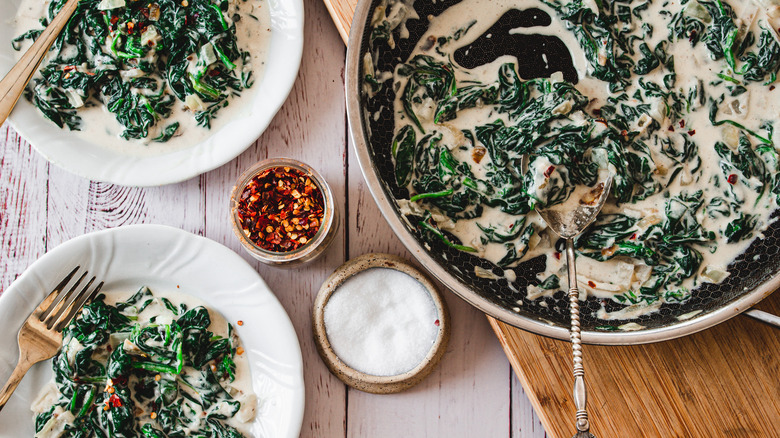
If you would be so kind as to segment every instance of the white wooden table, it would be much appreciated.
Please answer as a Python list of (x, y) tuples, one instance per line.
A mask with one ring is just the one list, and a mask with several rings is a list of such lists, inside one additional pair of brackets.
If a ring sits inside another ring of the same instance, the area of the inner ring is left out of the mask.
[[(484, 316), (451, 293), (445, 293), (453, 321), (452, 339), (440, 365), (424, 382), (406, 392), (393, 395), (373, 395), (350, 389), (329, 373), (316, 352), (311, 333), (310, 313), (315, 293), (326, 276), (347, 259), (369, 252), (387, 252), (411, 258), (382, 218), (366, 186), (348, 139), (343, 81), (345, 48), (321, 0), (305, 0), (306, 13), (304, 54), (301, 69), (291, 95), (265, 133), (246, 152), (224, 166), (183, 183), (155, 188), (131, 188), (84, 180), (48, 163), (7, 125), (0, 127), (0, 291), (5, 290), (29, 265), (48, 250), (69, 239), (91, 231), (137, 223), (157, 223), (179, 227), (227, 245), (253, 264), (276, 294), (293, 321), (303, 352), (306, 388), (306, 407), (301, 436), (318, 438), (359, 437), (538, 438), (546, 435)], [(324, 257), (302, 269), (288, 270), (268, 267), (248, 259), (233, 235), (227, 219), (229, 190), (240, 173), (258, 160), (285, 155), (301, 160), (318, 169), (330, 184), (343, 209), (340, 233)]]

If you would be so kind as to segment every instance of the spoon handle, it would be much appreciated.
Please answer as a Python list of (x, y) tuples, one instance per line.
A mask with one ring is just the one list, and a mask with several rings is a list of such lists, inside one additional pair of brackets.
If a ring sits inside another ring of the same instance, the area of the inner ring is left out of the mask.
[(25, 88), (53, 43), (59, 35), (78, 6), (79, 0), (68, 0), (51, 22), (21, 58), (0, 82), (0, 124), (2, 124), (10, 114)]
[(579, 292), (577, 284), (575, 257), (573, 239), (569, 238), (566, 241), (566, 255), (568, 270), (569, 292), (571, 323), (570, 335), (571, 339), (573, 355), (573, 374), (575, 379), (573, 390), (573, 398), (576, 409), (576, 423), (577, 431), (581, 433), (588, 432), (590, 428), (586, 406), (587, 402), (587, 393), (584, 378), (585, 370), (584, 370), (581, 340), (581, 335), (579, 307)]
[(757, 320), (774, 326), (780, 328), (780, 316), (775, 315), (761, 310), (755, 309), (751, 309), (744, 312), (743, 314), (751, 317)]

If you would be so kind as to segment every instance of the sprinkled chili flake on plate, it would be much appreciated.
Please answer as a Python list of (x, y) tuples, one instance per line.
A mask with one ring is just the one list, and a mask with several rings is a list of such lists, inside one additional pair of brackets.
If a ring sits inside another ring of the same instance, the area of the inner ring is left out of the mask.
[(249, 240), (262, 249), (274, 252), (286, 252), (294, 250), (304, 245), (312, 239), (320, 228), (324, 213), (324, 203), (322, 191), (306, 173), (291, 167), (274, 167), (262, 171), (250, 180), (244, 188), (237, 206), (237, 214), (241, 228)]

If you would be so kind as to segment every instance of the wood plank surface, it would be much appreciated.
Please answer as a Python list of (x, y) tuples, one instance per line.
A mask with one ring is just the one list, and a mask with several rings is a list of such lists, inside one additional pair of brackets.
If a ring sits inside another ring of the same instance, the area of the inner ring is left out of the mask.
[(0, 221), (0, 284), (0, 290), (5, 290), (24, 269), (46, 252), (46, 241), (47, 217), (45, 213), (48, 193), (46, 185), (39, 182), (48, 180), (49, 164), (41, 157), (34, 154), (32, 147), (21, 138), (15, 131), (3, 128), (0, 132), (3, 153), (0, 159)]
[[(711, 329), (675, 340), (639, 346), (586, 346), (584, 350), (592, 430), (598, 437), (780, 437), (780, 356), (780, 333), (776, 328), (742, 316), (738, 316)], [(507, 353), (545, 427), (552, 437), (568, 438), (574, 431), (572, 421), (561, 421), (574, 418), (574, 410), (570, 395), (572, 384), (570, 343), (525, 333), (491, 318), (491, 323)], [(756, 307), (780, 315), (780, 295), (774, 294)]]
[[(289, 98), (264, 134), (244, 153), (222, 167), (182, 183), (152, 188), (131, 188), (85, 180), (48, 163), (6, 123), (0, 129), (0, 293), (37, 258), (56, 245), (90, 231), (137, 223), (154, 223), (175, 226), (220, 242), (243, 256), (261, 274), (289, 313), (302, 347), (306, 388), (306, 403), (301, 438), (473, 437), (540, 438), (546, 435), (484, 316), (451, 294), (445, 294), (455, 323), (449, 346), (440, 366), (424, 381), (409, 392), (387, 396), (362, 393), (348, 388), (329, 373), (314, 349), (310, 325), (311, 304), (321, 283), (333, 270), (349, 258), (368, 252), (387, 252), (411, 258), (384, 221), (366, 187), (348, 140), (343, 79), (345, 47), (321, 0), (305, 0), (305, 43), (302, 66)], [(297, 158), (315, 167), (331, 185), (342, 210), (340, 233), (324, 257), (302, 268), (289, 270), (264, 266), (244, 254), (227, 221), (229, 192), (240, 173), (260, 159), (281, 156)]]
[[(445, 293), (444, 298), (448, 305), (454, 323), (448, 348), (439, 366), (419, 385), (403, 393), (384, 395), (369, 394), (350, 389), (348, 396), (348, 437), (371, 437), (395, 435), (401, 437), (495, 437), (508, 436), (513, 429), (509, 413), (513, 403), (510, 382), (511, 370), (482, 313), (450, 293)], [(389, 227), (381, 215), (361, 173), (351, 144), (349, 150), (349, 184), (350, 188), (348, 210), (350, 235), (348, 258), (371, 252), (392, 253), (414, 261), (397, 238), (385, 239)], [(534, 414), (526, 397), (514, 405), (519, 414), (532, 419)], [(541, 437), (545, 433), (537, 420), (522, 437)], [(437, 421), (431, 421), (432, 414), (437, 416)], [(445, 289), (439, 284), (440, 291)]]
[[(709, 330), (676, 340), (640, 346), (588, 346), (584, 348), (592, 430), (597, 437), (637, 438), (674, 437), (708, 438), (719, 437), (780, 437), (780, 355), (780, 332), (775, 328), (740, 316)], [(488, 317), (490, 323), (522, 385), (512, 385), (513, 400), (524, 401), (527, 394), (548, 433), (554, 438), (568, 438), (574, 434), (574, 407), (570, 395), (573, 384), (570, 343), (533, 335)], [(348, 36), (356, 0), (323, 0), (345, 42)], [(526, 409), (511, 409), (512, 436), (530, 436), (538, 433), (535, 414), (520, 416)], [(775, 294), (757, 307), (780, 315), (780, 295)]]
[(229, 191), (241, 173), (256, 162), (271, 157), (289, 157), (303, 161), (319, 171), (332, 188), (337, 205), (345, 205), (347, 187), (345, 178), (346, 160), (346, 128), (342, 73), (345, 53), (342, 47), (338, 47), (339, 38), (322, 5), (315, 1), (305, 1), (305, 38), (301, 69), (290, 95), (269, 127), (253, 147), (228, 164), (206, 174), (206, 236), (226, 245), (241, 255), (258, 270), (285, 308), (297, 332), (303, 355), (306, 404), (301, 437), (344, 437), (347, 432), (346, 404), (347, 394), (345, 385), (330, 373), (317, 354), (311, 333), (310, 314), (315, 294), (326, 277), (345, 260), (344, 214), (342, 214), (339, 234), (323, 256), (305, 267), (289, 269), (270, 267), (255, 261), (244, 252), (231, 230), (229, 222)]

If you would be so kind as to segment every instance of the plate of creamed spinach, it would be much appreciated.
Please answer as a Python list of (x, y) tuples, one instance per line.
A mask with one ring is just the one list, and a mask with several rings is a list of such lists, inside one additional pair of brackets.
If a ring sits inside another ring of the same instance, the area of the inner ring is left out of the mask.
[(105, 282), (100, 295), (86, 305), (77, 318), (63, 331), (63, 346), (55, 358), (34, 365), (0, 414), (0, 430), (13, 437), (136, 437), (155, 438), (197, 436), (214, 438), (263, 437), (298, 437), (300, 430), (304, 404), (303, 364), (297, 337), (287, 314), (255, 270), (228, 248), (209, 240), (169, 226), (137, 225), (90, 233), (65, 242), (34, 262), (0, 297), (0, 311), (4, 316), (0, 333), (0, 376), (9, 376), (16, 362), (18, 328), (53, 286), (77, 265)]
[[(48, 53), (10, 118), (15, 129), (50, 161), (67, 170), (90, 179), (134, 186), (153, 186), (181, 181), (212, 169), (234, 158), (260, 136), (291, 90), (300, 63), (303, 41), (303, 2), (278, 2), (263, 0), (158, 0), (147, 2), (128, 0), (82, 0)], [(0, 74), (7, 72), (63, 6), (65, 0), (11, 0), (0, 5), (0, 13), (9, 18), (9, 25), (0, 30)]]

